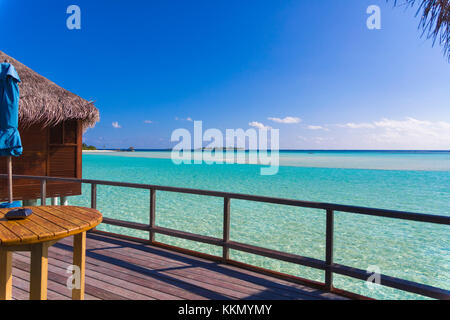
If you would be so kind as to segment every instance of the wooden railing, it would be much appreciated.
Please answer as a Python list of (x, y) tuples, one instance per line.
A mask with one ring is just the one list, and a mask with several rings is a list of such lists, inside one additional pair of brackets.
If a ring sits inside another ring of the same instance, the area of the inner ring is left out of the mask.
[[(149, 232), (149, 239), (140, 239), (143, 243), (155, 243), (155, 234), (160, 234), (217, 246), (223, 247), (222, 261), (226, 263), (236, 262), (229, 258), (229, 250), (231, 249), (318, 269), (325, 272), (325, 283), (322, 284), (323, 288), (329, 291), (334, 291), (333, 284), (333, 273), (367, 281), (368, 271), (339, 264), (333, 263), (334, 216), (336, 211), (357, 214), (445, 225), (450, 225), (450, 216), (443, 216), (352, 206), (328, 203), (314, 202), (241, 194), (154, 185), (83, 179), (14, 175), (14, 179), (32, 179), (41, 181), (41, 202), (45, 203), (47, 181), (59, 181), (91, 184), (91, 208), (97, 208), (97, 185), (102, 185), (150, 190), (149, 199), (150, 206), (149, 219), (149, 224), (145, 224), (108, 218), (103, 218), (103, 223), (116, 226)], [(316, 209), (323, 209), (326, 213), (326, 238), (325, 261), (237, 242), (230, 240), (230, 204), (232, 199)], [(156, 195), (157, 191), (171, 192), (224, 198), (223, 215), (223, 238), (218, 238), (181, 231), (157, 226), (155, 222), (156, 210)], [(380, 274), (380, 284), (389, 287), (437, 299), (450, 299), (450, 291), (443, 289), (386, 275)], [(8, 178), (3, 173), (0, 178)], [(127, 236), (121, 235), (121, 237), (132, 238)]]

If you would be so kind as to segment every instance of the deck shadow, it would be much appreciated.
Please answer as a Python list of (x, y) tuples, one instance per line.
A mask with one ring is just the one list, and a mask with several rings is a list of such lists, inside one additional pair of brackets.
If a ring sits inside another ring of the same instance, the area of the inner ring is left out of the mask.
[[(89, 233), (87, 238), (113, 245), (106, 247), (87, 249), (86, 256), (110, 264), (115, 265), (164, 282), (208, 299), (221, 300), (228, 300), (233, 298), (231, 297), (196, 285), (162, 273), (163, 272), (173, 270), (194, 268), (201, 268), (230, 277), (263, 286), (265, 289), (242, 298), (247, 300), (258, 300), (271, 299), (275, 300), (294, 299), (308, 299), (312, 300), (321, 299), (329, 299), (321, 295), (326, 292), (308, 287), (308, 291), (278, 282), (267, 279), (248, 272), (241, 272), (233, 268), (224, 267), (221, 263), (212, 262), (196, 257), (191, 257), (148, 245), (140, 244), (106, 236)], [(149, 269), (145, 267), (116, 258), (101, 254), (101, 250), (114, 249), (117, 248), (130, 248), (159, 256), (179, 262), (187, 265), (183, 266), (154, 269)], [(58, 243), (54, 245), (61, 249), (72, 251), (72, 246), (62, 243)]]
[[(231, 277), (261, 285), (289, 291), (302, 295), (309, 295), (322, 298), (320, 295), (326, 293), (325, 291), (308, 287), (305, 285), (296, 284), (292, 283), (292, 286), (281, 283), (274, 278), (275, 281), (268, 280), (263, 276), (259, 276), (254, 272), (250, 271), (246, 272), (241, 272), (235, 269), (239, 268), (232, 266), (228, 267), (224, 267), (224, 264), (196, 257), (191, 257), (186, 254), (174, 252), (154, 246), (136, 243), (112, 237), (90, 233), (88, 237), (99, 241), (106, 242), (131, 248), (175, 260), (195, 266), (211, 270)], [(308, 288), (308, 292), (303, 290), (293, 286), (300, 286)], [(287, 282), (287, 280), (281, 280), (279, 281)]]

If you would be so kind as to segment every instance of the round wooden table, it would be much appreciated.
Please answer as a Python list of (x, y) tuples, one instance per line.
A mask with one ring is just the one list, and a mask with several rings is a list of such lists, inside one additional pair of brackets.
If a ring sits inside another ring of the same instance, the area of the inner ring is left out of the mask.
[(69, 236), (74, 236), (73, 255), (73, 265), (79, 267), (80, 287), (72, 289), (72, 300), (84, 300), (85, 255), (86, 241), (86, 232), (102, 222), (102, 214), (94, 209), (70, 206), (37, 206), (35, 207), (25, 207), (32, 209), (33, 214), (24, 220), (6, 220), (3, 216), (12, 209), (0, 209), (0, 300), (7, 300), (12, 298), (12, 252), (17, 251), (31, 251), (30, 284), (30, 300), (43, 300), (47, 299), (48, 248), (59, 240)]

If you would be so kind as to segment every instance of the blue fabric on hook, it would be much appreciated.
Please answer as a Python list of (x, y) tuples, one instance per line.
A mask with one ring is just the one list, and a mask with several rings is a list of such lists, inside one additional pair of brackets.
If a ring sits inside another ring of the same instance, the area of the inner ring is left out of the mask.
[(21, 81), (17, 72), (13, 65), (6, 63), (1, 63), (0, 66), (0, 156), (20, 156), (23, 151), (20, 136), (18, 129), (19, 97), (19, 82)]

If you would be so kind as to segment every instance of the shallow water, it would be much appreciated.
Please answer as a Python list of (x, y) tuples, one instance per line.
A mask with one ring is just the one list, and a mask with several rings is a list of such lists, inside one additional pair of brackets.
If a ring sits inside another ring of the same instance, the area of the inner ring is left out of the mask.
[[(278, 197), (400, 210), (431, 214), (450, 215), (450, 153), (336, 152), (281, 152), (279, 173), (272, 176), (260, 176), (260, 165), (237, 164), (207, 165), (176, 165), (171, 162), (169, 152), (137, 152), (133, 153), (87, 154), (83, 156), (83, 178), (153, 184), (243, 193)], [(429, 224), (357, 215), (338, 212), (335, 219), (335, 262), (366, 270), (370, 266), (377, 266), (382, 273), (439, 287), (450, 290), (450, 237), (447, 227)], [(325, 258), (325, 211), (231, 200), (231, 239), (260, 246), (320, 259)], [(157, 191), (157, 225), (221, 238), (222, 232), (223, 199)], [(148, 223), (149, 191), (103, 186), (98, 186), (98, 209), (107, 217), (144, 223)], [(244, 262), (323, 282), (323, 272), (248, 254), (232, 251), (231, 258)], [(364, 282), (335, 275), (335, 286), (372, 297), (388, 299), (397, 298), (419, 299), (423, 297), (379, 286), (369, 287)], [(156, 240), (221, 256), (220, 248), (158, 235)], [(83, 196), (70, 198), (70, 204), (89, 206), (90, 186), (83, 186)], [(100, 229), (148, 238), (146, 233), (110, 226), (101, 226)]]
[[(322, 151), (312, 150), (310, 151), (280, 151), (279, 156), (279, 165), (284, 166), (317, 167), (361, 169), (398, 170), (450, 171), (450, 151)], [(171, 159), (171, 152), (165, 151), (138, 151), (134, 152), (111, 152), (106, 154), (113, 156), (168, 159)], [(243, 163), (254, 164), (259, 164), (260, 162), (255, 151), (238, 151), (234, 153), (235, 159)], [(191, 158), (203, 158), (205, 160), (211, 159), (211, 155), (204, 152), (193, 151)], [(216, 156), (226, 162), (226, 152), (218, 152)], [(88, 152), (84, 154), (99, 154), (96, 152)]]

